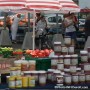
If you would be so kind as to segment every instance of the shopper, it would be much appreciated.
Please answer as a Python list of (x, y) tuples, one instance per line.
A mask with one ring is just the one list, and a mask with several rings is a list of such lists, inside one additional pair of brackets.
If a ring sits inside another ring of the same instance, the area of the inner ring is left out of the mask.
[(88, 15), (85, 21), (85, 38), (87, 41), (88, 36), (90, 36), (90, 15)]
[(11, 27), (12, 21), (9, 15), (8, 17), (7, 15), (6, 20), (6, 27), (7, 27), (9, 31), (9, 35), (11, 39)]
[(15, 16), (13, 22), (11, 26), (11, 31), (12, 39), (12, 43), (16, 43), (16, 38), (18, 27), (19, 22), (20, 20), (21, 14), (17, 14), (16, 18)]
[(75, 46), (76, 36), (76, 30), (74, 26), (74, 23), (72, 15), (70, 13), (66, 15), (65, 14), (64, 25), (66, 29), (65, 30), (65, 36), (70, 36), (71, 37), (71, 41), (72, 43), (71, 44)]
[(39, 47), (39, 35), (44, 34), (46, 33), (47, 23), (44, 16), (43, 15), (39, 18), (41, 19), (37, 22), (36, 27), (36, 33), (35, 37), (36, 35), (36, 41), (35, 39), (36, 42), (36, 46)]

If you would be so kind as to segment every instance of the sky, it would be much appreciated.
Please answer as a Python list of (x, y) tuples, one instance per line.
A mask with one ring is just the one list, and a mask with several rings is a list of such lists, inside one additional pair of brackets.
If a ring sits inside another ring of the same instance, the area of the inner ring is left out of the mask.
[(90, 0), (79, 0), (79, 4), (80, 8), (85, 8), (86, 7), (90, 8)]

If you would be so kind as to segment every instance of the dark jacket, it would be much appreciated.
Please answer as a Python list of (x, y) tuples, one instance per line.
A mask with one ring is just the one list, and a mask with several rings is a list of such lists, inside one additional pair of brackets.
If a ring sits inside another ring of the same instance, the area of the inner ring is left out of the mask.
[(87, 19), (85, 22), (85, 34), (86, 36), (90, 36), (90, 19)]

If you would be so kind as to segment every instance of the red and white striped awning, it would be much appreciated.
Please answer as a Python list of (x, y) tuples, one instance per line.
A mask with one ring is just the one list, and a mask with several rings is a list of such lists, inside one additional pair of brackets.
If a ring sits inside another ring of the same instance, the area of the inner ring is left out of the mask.
[(52, 10), (52, 11), (56, 10), (60, 10), (61, 6), (62, 5), (60, 5), (58, 0), (26, 0), (26, 5), (29, 9), (40, 10)]
[(20, 9), (24, 7), (25, 7), (26, 1), (27, 0), (0, 0), (0, 9), (3, 10), (8, 9), (6, 10), (11, 9)]
[(61, 11), (64, 12), (80, 12), (80, 8), (74, 1), (70, 0), (59, 0), (60, 5), (62, 6)]

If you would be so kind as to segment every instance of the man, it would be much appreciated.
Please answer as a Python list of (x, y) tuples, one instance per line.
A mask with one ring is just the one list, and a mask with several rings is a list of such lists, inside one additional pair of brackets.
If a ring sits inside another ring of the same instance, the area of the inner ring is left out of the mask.
[(16, 38), (18, 27), (19, 22), (21, 17), (21, 14), (17, 14), (16, 18), (15, 16), (13, 22), (11, 26), (11, 31), (12, 39), (12, 43), (16, 43)]

